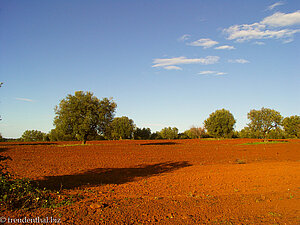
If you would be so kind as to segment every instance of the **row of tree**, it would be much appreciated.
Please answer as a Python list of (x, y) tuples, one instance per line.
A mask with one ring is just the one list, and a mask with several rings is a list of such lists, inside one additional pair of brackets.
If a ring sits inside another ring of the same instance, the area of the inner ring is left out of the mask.
[(300, 117), (296, 115), (291, 117), (283, 118), (280, 113), (272, 109), (264, 108), (257, 110), (251, 110), (248, 114), (249, 124), (239, 132), (235, 131), (234, 128), (236, 121), (231, 112), (225, 109), (217, 110), (209, 115), (209, 116), (204, 122), (204, 127), (194, 127), (180, 134), (176, 127), (167, 127), (158, 132), (152, 133), (150, 128), (140, 128), (136, 127), (133, 120), (126, 117), (114, 117), (117, 104), (112, 99), (103, 98), (101, 101), (90, 92), (77, 91), (74, 95), (69, 95), (58, 104), (55, 108), (54, 128), (47, 134), (40, 131), (28, 130), (23, 133), (22, 140), (27, 141), (37, 141), (48, 140), (52, 141), (75, 140), (81, 140), (84, 144), (88, 140), (99, 140), (106, 139), (110, 140), (129, 139), (168, 139), (203, 138), (207, 137), (220, 138), (235, 138), (239, 137), (246, 138), (300, 138)]

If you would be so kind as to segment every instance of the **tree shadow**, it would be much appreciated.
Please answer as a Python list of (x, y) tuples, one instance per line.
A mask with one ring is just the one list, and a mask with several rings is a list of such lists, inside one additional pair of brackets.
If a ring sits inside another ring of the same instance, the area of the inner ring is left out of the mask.
[(10, 156), (4, 156), (0, 155), (0, 162), (3, 161), (8, 160), (12, 160)]
[(0, 153), (3, 152), (10, 150), (8, 149), (10, 148), (5, 148), (4, 146), (4, 148), (0, 146)]
[(181, 168), (187, 167), (193, 165), (185, 161), (179, 162), (167, 162), (150, 165), (141, 165), (136, 167), (130, 168), (98, 168), (85, 171), (86, 172), (71, 175), (53, 176), (47, 176), (41, 180), (37, 180), (38, 185), (43, 188), (44, 187), (52, 190), (69, 189), (73, 189), (78, 188), (82, 186), (94, 186), (106, 184), (121, 184), (133, 181), (137, 178), (143, 178), (161, 174), (164, 173), (168, 173)]
[(57, 145), (57, 143), (51, 142), (38, 142), (32, 143), (34, 142), (23, 143), (19, 142), (17, 143), (10, 143), (0, 144), (0, 146), (23, 146), (30, 145), (28, 146), (33, 145)]
[(179, 143), (173, 142), (156, 142), (158, 143), (154, 142), (153, 143), (149, 143), (139, 144), (142, 145), (175, 145)]

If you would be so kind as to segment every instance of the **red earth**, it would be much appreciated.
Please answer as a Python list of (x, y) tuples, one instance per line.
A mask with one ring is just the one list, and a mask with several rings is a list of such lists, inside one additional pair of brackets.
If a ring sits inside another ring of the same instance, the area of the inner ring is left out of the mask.
[(130, 140), (116, 141), (97, 141), (89, 142), (84, 146), (76, 142), (30, 143), (0, 143), (0, 155), (9, 156), (13, 159), (7, 162), (11, 171), (20, 177), (27, 177), (39, 182), (41, 186), (54, 190), (59, 190), (66, 195), (81, 196), (70, 205), (64, 205), (53, 209), (47, 208), (41, 208), (28, 211), (20, 210), (14, 211), (2, 210), (0, 217), (9, 218), (44, 218), (60, 220), (60, 224), (293, 224), (300, 224), (300, 140), (285, 140), (285, 142), (273, 142), (254, 144), (263, 140), (244, 139), (214, 140), (197, 139), (193, 140), (160, 140), (134, 141)]

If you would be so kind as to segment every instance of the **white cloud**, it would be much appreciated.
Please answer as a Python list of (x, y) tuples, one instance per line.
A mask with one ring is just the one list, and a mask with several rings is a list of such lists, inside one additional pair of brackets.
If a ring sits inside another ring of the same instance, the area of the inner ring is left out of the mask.
[(200, 71), (202, 72), (197, 73), (201, 75), (214, 74), (217, 72), (215, 71)]
[(222, 46), (215, 47), (216, 50), (231, 50), (236, 48), (234, 46), (224, 45)]
[(202, 71), (197, 74), (204, 75), (223, 75), (228, 74), (224, 72), (212, 71)]
[(266, 29), (266, 26), (262, 24), (256, 23), (248, 25), (247, 24), (241, 25), (236, 25), (232, 26), (227, 29), (223, 30), (230, 35), (228, 37), (227, 39), (232, 40), (236, 40), (239, 42), (243, 42), (247, 40), (256, 39), (267, 39), (274, 38), (278, 39), (285, 38), (292, 38), (295, 33), (300, 32), (300, 30), (285, 29), (279, 30), (272, 30)]
[(263, 42), (257, 41), (255, 42), (254, 43), (254, 44), (259, 45), (265, 45), (265, 43)]
[(204, 58), (190, 58), (190, 59), (183, 56), (179, 57), (169, 58), (162, 59), (160, 58), (152, 60), (154, 65), (151, 67), (162, 67), (165, 69), (177, 69), (181, 68), (175, 65), (188, 64), (202, 64), (206, 65), (210, 64), (214, 64), (218, 62), (220, 57), (216, 56), (208, 56)]
[(216, 75), (224, 75), (228, 73), (222, 72), (217, 72)]
[(249, 63), (249, 61), (244, 59), (229, 59), (228, 62), (233, 63), (241, 63), (242, 64)]
[(190, 39), (191, 35), (187, 34), (182, 35), (179, 39), (178, 37), (178, 41), (185, 41), (189, 39)]
[(20, 101), (33, 102), (33, 100), (32, 99), (24, 98), (18, 98), (16, 97), (15, 99)]
[(269, 6), (268, 6), (267, 10), (272, 10), (276, 7), (281, 5), (285, 5), (284, 4), (283, 2), (277, 2), (273, 4)]
[(219, 43), (216, 41), (214, 41), (208, 38), (202, 38), (204, 39), (200, 39), (196, 41), (190, 43), (187, 45), (196, 46), (200, 46), (204, 48), (204, 49), (209, 48)]
[(165, 66), (164, 69), (171, 70), (182, 70), (182, 68), (177, 66)]
[(296, 11), (298, 12), (288, 14), (280, 13), (276, 13), (271, 16), (266, 18), (260, 22), (251, 24), (234, 25), (227, 28), (222, 31), (228, 35), (227, 39), (231, 40), (235, 40), (239, 42), (243, 42), (248, 40), (257, 39), (269, 39), (273, 38), (278, 39), (283, 39), (283, 41), (287, 40), (293, 40), (293, 36), (300, 31), (300, 29), (274, 29), (274, 27), (288, 26), (293, 25), (300, 23), (300, 11)]
[(263, 24), (264, 24), (275, 27), (290, 26), (300, 24), (300, 10), (297, 11), (292, 13), (287, 14), (279, 12), (277, 12), (270, 16), (265, 18), (260, 22)]

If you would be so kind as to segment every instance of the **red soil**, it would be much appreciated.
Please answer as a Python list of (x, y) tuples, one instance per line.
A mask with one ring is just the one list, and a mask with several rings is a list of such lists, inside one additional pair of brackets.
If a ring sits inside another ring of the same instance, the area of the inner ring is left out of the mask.
[(244, 224), (300, 224), (300, 140), (289, 140), (285, 143), (276, 143), (253, 145), (241, 145), (244, 143), (257, 142), (262, 140), (237, 139), (235, 140), (192, 140), (148, 141), (106, 141), (90, 142), (85, 146), (71, 144), (79, 144), (68, 142), (46, 143), (5, 143), (0, 146), (1, 155), (9, 156), (14, 160), (7, 162), (12, 171), (21, 177), (27, 177), (39, 181), (40, 185), (56, 190), (62, 189), (65, 194), (79, 194), (83, 197), (71, 205), (59, 207), (54, 209), (38, 209), (31, 211), (2, 211), (1, 216), (13, 218), (26, 218), (45, 217), (60, 218), (63, 224)]

